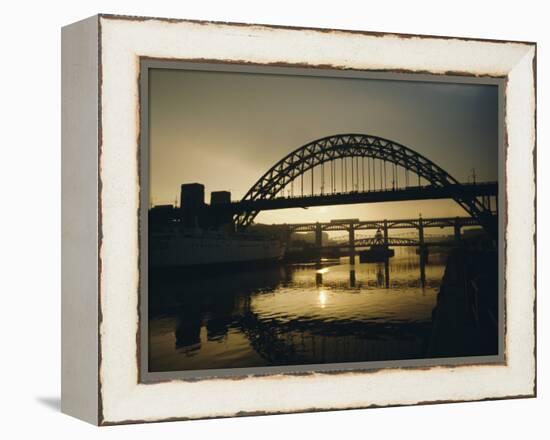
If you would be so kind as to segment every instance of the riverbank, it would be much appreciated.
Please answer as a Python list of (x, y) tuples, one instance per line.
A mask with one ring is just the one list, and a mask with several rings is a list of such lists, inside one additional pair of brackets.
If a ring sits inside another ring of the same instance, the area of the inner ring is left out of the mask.
[(448, 357), (498, 355), (498, 261), (497, 252), (492, 250), (469, 250), (461, 248), (456, 248), (450, 253), (432, 317), (433, 327), (428, 349), (428, 357)]

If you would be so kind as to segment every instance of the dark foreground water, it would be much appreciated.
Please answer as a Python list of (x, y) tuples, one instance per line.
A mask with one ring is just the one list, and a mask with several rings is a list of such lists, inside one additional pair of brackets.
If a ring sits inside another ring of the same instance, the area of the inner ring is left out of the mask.
[(422, 283), (418, 256), (413, 253), (398, 253), (389, 263), (389, 287), (386, 289), (385, 264), (375, 263), (350, 265), (347, 259), (314, 265), (285, 265), (245, 272), (212, 272), (198, 276), (153, 276), (150, 281), (149, 370), (153, 372), (204, 369), (408, 359), (425, 357), (431, 329), (431, 316), (445, 267), (446, 254), (431, 254), (425, 269), (425, 279)]

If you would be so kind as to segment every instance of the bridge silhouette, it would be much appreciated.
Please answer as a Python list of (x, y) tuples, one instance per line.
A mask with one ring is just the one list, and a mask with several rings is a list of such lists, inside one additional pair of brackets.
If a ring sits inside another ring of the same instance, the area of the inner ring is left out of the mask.
[[(359, 219), (334, 220), (330, 222), (320, 223), (312, 223), (290, 224), (284, 225), (286, 229), (286, 241), (289, 245), (292, 232), (315, 232), (315, 251), (319, 262), (324, 251), (337, 251), (339, 257), (341, 250), (348, 254), (351, 267), (355, 266), (356, 251), (362, 247), (390, 249), (392, 247), (416, 247), (420, 258), (419, 262), (421, 285), (425, 285), (425, 269), (428, 253), (428, 247), (454, 247), (462, 245), (461, 229), (465, 226), (480, 226), (479, 220), (471, 217), (456, 217), (424, 218), (420, 217), (416, 219), (405, 219), (360, 221)], [(454, 230), (454, 240), (426, 241), (424, 235), (424, 228), (443, 228), (451, 226)], [(348, 242), (340, 242), (333, 244), (323, 245), (322, 235), (323, 231), (344, 231), (348, 232)], [(389, 236), (389, 229), (412, 229), (418, 229), (418, 239)], [(376, 230), (376, 234), (372, 237), (355, 238), (355, 230)], [(389, 258), (385, 257), (383, 262), (385, 285), (389, 288)], [(317, 278), (322, 279), (322, 275), (318, 273)]]
[[(390, 247), (401, 246), (418, 247), (425, 250), (427, 246), (456, 246), (462, 243), (461, 229), (466, 226), (483, 226), (478, 219), (470, 217), (447, 217), (425, 218), (420, 217), (416, 218), (369, 220), (350, 219), (334, 220), (327, 222), (284, 224), (287, 245), (291, 242), (291, 233), (310, 232), (315, 232), (315, 246), (316, 250), (341, 248), (348, 250), (351, 264), (355, 263), (356, 248), (360, 247), (379, 246)], [(454, 236), (452, 241), (426, 241), (424, 234), (426, 228), (444, 228), (453, 227)], [(347, 243), (323, 246), (322, 233), (330, 231), (346, 231), (348, 235)], [(418, 233), (418, 239), (413, 239), (394, 237), (390, 237), (389, 233), (390, 229), (416, 229)], [(380, 231), (379, 236), (357, 239), (355, 233), (360, 230), (371, 230)]]
[[(432, 161), (408, 147), (387, 139), (367, 134), (337, 134), (313, 141), (293, 151), (279, 161), (260, 177), (240, 201), (215, 207), (225, 211), (229, 210), (238, 229), (246, 228), (262, 210), (345, 204), (434, 199), (453, 199), (495, 239), (497, 232), (497, 222), (494, 212), (498, 210), (498, 182), (461, 183)], [(316, 194), (316, 178), (320, 190)]]
[(386, 228), (391, 229), (419, 229), (452, 227), (460, 233), (460, 229), (466, 226), (482, 226), (477, 219), (470, 217), (446, 217), (424, 218), (420, 216), (416, 218), (370, 220), (348, 219), (333, 220), (329, 222), (312, 222), (288, 224), (284, 225), (292, 232), (311, 232), (319, 230), (322, 231), (349, 231), (352, 227), (355, 231), (362, 230), (374, 230)]

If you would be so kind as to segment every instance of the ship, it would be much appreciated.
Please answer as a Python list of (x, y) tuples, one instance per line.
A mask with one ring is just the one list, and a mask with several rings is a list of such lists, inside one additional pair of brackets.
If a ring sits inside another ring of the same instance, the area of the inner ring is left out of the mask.
[(231, 202), (231, 194), (226, 191), (216, 191), (211, 193), (210, 205), (204, 202), (204, 185), (197, 183), (181, 184), (180, 206), (170, 205), (159, 205), (150, 209), (148, 219), (149, 268), (191, 268), (214, 265), (250, 265), (260, 263), (273, 263), (283, 259), (286, 249), (285, 244), (279, 240), (266, 235), (245, 231), (236, 232), (231, 212), (224, 208)]
[(212, 265), (269, 263), (282, 260), (285, 254), (285, 245), (278, 240), (261, 237), (253, 234), (239, 233), (230, 234), (220, 231), (211, 231), (199, 229), (184, 229), (175, 228), (171, 230), (159, 231), (151, 234), (149, 238), (149, 267), (182, 267)]
[(359, 260), (361, 263), (365, 263), (384, 262), (395, 255), (395, 251), (384, 244), (384, 240), (383, 235), (380, 229), (378, 229), (375, 235), (373, 245), (367, 250), (359, 252)]

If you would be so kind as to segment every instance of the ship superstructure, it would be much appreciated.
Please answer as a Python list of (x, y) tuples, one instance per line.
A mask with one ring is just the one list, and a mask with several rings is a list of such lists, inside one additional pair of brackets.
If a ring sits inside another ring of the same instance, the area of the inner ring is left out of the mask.
[(236, 232), (231, 214), (222, 209), (215, 209), (231, 201), (231, 194), (226, 191), (212, 192), (209, 206), (204, 200), (204, 185), (197, 183), (181, 185), (180, 206), (162, 205), (151, 208), (149, 212), (149, 267), (177, 267), (222, 264), (237, 264), (278, 261), (284, 257), (285, 245), (277, 239), (249, 232)]

